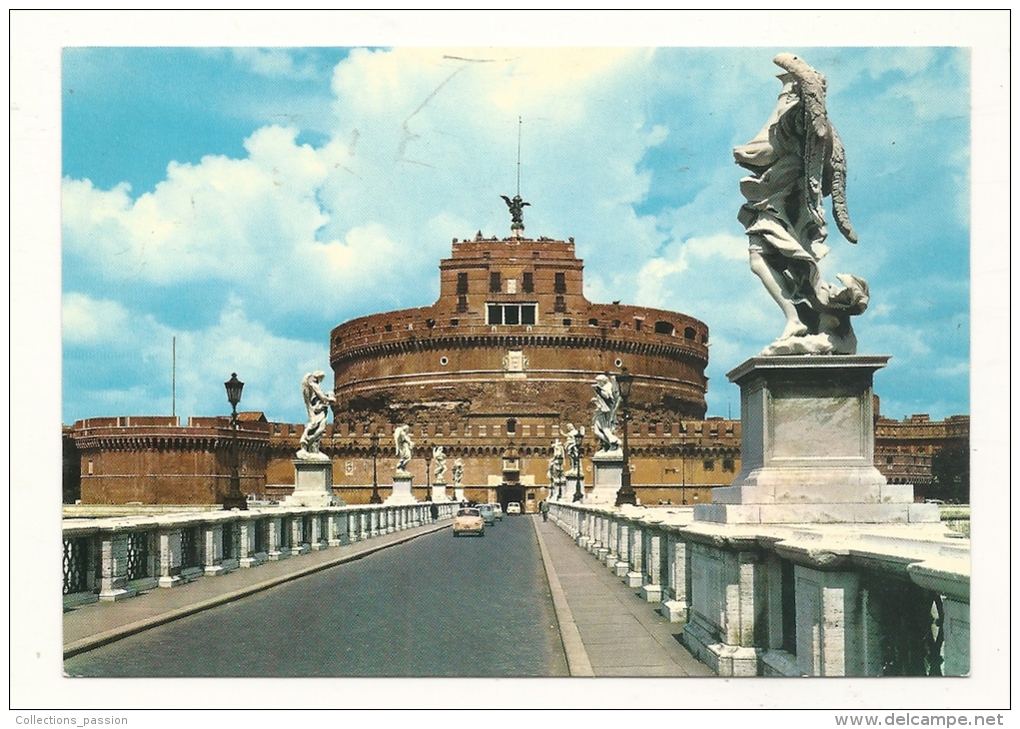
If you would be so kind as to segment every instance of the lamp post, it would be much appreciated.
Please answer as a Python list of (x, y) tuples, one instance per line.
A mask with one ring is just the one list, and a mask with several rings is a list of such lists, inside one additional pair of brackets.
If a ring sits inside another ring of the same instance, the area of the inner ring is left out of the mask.
[(378, 432), (373, 432), (370, 437), (372, 448), (373, 476), (373, 488), (369, 503), (372, 504), (381, 504), (382, 500), (378, 490), (377, 461), (379, 438)]
[(628, 429), (628, 422), (630, 418), (628, 403), (634, 378), (625, 365), (616, 377), (620, 390), (622, 402), (623, 438), (623, 459), (621, 479), (621, 486), (616, 497), (615, 506), (621, 506), (625, 504), (636, 505), (637, 501), (631, 483), (631, 474), (629, 464)]
[(576, 491), (573, 496), (573, 502), (577, 502), (582, 501), (584, 496), (581, 485), (582, 479), (582, 468), (581, 453), (583, 434), (579, 431), (575, 431), (573, 436), (575, 445), (576, 461), (574, 465), (574, 474)]
[(682, 421), (680, 424), (681, 432), (681, 444), (680, 449), (682, 465), (681, 469), (682, 475), (682, 505), (687, 505), (686, 490), (686, 450), (685, 446), (686, 442), (686, 432), (685, 425)]
[(232, 406), (231, 424), (232, 428), (231, 471), (229, 491), (223, 501), (223, 508), (227, 510), (236, 509), (247, 510), (247, 502), (240, 489), (239, 464), (239, 455), (237, 435), (238, 426), (237, 411), (237, 405), (240, 401), (244, 383), (238, 379), (236, 373), (232, 373), (231, 379), (224, 383), (228, 400)]
[(426, 501), (431, 501), (431, 467), (432, 453), (431, 446), (426, 440), (423, 445), (425, 451), (424, 456), (426, 464)]

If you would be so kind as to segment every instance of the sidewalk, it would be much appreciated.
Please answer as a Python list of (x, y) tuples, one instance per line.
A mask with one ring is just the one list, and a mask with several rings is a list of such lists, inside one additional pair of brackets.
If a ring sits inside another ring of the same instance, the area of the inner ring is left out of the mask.
[(572, 676), (620, 677), (653, 676), (715, 676), (709, 668), (695, 659), (678, 641), (679, 628), (654, 611), (654, 605), (643, 601), (614, 574), (585, 551), (576, 546), (569, 536), (551, 521), (545, 523), (536, 515), (533, 520), (551, 589), (570, 670)]
[(341, 546), (313, 552), (252, 568), (238, 569), (224, 575), (203, 577), (191, 583), (172, 588), (157, 588), (114, 603), (102, 602), (78, 607), (63, 615), (63, 653), (66, 658), (139, 632), (240, 598), (333, 566), (358, 559), (385, 548), (449, 527), (452, 522), (444, 521), (404, 530)]

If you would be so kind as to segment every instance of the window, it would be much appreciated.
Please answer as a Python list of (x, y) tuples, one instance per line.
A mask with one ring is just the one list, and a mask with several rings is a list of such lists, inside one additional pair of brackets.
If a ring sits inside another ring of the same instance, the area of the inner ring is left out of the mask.
[(722, 466), (723, 470), (729, 472), (733, 472), (735, 469), (735, 463), (733, 459), (724, 459)]
[(696, 333), (694, 327), (686, 327), (684, 333), (685, 339), (694, 341), (696, 337)]
[(655, 323), (655, 333), (660, 334), (673, 335), (675, 330), (674, 326), (672, 323), (664, 321), (659, 321)]
[(572, 319), (568, 318), (564, 318), (562, 321), (562, 325), (568, 327), (572, 325)]
[(533, 274), (532, 272), (523, 272), (522, 291), (525, 293), (533, 293), (534, 289)]
[(505, 304), (489, 303), (487, 307), (487, 325), (532, 325), (536, 323), (536, 313), (537, 305), (533, 303), (525, 304), (509, 303)]
[(554, 292), (560, 294), (566, 294), (566, 289), (565, 272), (556, 272), (555, 275), (555, 285)]
[(468, 292), (468, 275), (465, 271), (461, 273), (458, 273), (457, 284), (457, 295), (466, 295)]
[(703, 467), (705, 471), (714, 471), (715, 465), (714, 460), (704, 460)]
[(509, 418), (506, 423), (506, 432), (509, 434), (515, 434), (516, 432), (517, 421), (513, 418)]
[(565, 313), (566, 311), (565, 299), (564, 296), (556, 296), (554, 307), (554, 311), (558, 313)]
[(642, 329), (643, 320), (639, 318), (635, 318), (635, 331), (641, 331)]
[(466, 295), (462, 295), (458, 297), (457, 311), (460, 313), (464, 313), (468, 311), (468, 301)]
[(451, 318), (450, 321), (450, 326), (453, 327), (459, 326), (459, 319), (457, 318)]
[(490, 272), (490, 292), (495, 293), (501, 292), (501, 277), (500, 272), (496, 271), (497, 272)]
[(592, 327), (597, 327), (599, 323), (597, 318), (590, 318), (588, 321), (588, 325)]

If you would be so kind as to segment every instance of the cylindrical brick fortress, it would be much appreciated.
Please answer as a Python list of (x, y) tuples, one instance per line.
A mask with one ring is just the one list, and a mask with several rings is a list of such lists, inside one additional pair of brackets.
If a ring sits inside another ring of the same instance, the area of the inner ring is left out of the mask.
[[(331, 331), (331, 366), (335, 377), (338, 413), (358, 418), (362, 414), (393, 422), (434, 422), (444, 418), (470, 418), (479, 423), (517, 421), (522, 423), (585, 423), (590, 420), (592, 384), (597, 373), (617, 373), (624, 365), (636, 376), (630, 401), (635, 420), (701, 419), (705, 416), (708, 326), (687, 314), (620, 304), (591, 304), (582, 293), (583, 262), (576, 258), (573, 241), (480, 238), (454, 243), (452, 257), (442, 261), (439, 300), (432, 306), (354, 318)], [(508, 423), (507, 436), (513, 434), (515, 422)]]

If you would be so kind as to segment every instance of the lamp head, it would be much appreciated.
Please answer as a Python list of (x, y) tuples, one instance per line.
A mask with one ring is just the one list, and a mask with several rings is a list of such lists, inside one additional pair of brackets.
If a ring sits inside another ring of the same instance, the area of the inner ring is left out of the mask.
[(228, 402), (235, 408), (240, 401), (244, 383), (238, 379), (236, 373), (232, 373), (231, 379), (224, 383), (227, 394)]
[(634, 378), (634, 375), (629, 372), (628, 368), (624, 366), (616, 377), (620, 390), (621, 397), (625, 400), (629, 399)]

